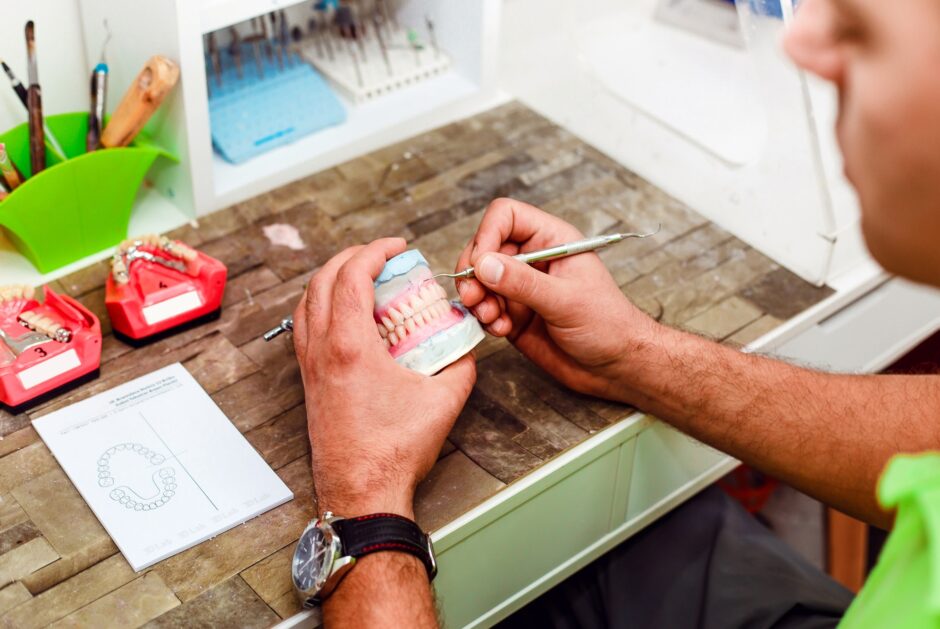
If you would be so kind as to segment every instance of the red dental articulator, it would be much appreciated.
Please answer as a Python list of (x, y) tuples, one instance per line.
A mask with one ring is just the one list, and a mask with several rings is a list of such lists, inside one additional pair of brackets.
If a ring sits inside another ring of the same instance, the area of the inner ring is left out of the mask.
[(37, 301), (32, 286), (0, 286), (0, 403), (15, 409), (63, 387), (81, 382), (88, 376), (93, 377), (99, 366), (102, 342), (101, 327), (97, 317), (75, 300), (44, 287), (44, 302)]
[(115, 335), (135, 346), (155, 340), (183, 325), (200, 323), (219, 315), (228, 270), (221, 262), (178, 241), (171, 240), (164, 236), (149, 235), (123, 242), (112, 259), (112, 268), (106, 283), (106, 306)]

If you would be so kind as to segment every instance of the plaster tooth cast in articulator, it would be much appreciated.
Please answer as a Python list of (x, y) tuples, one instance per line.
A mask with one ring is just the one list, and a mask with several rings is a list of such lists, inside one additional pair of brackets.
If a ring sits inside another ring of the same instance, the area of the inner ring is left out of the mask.
[(405, 367), (426, 375), (434, 374), (466, 354), (484, 338), (484, 333), (477, 320), (457, 301), (449, 302), (445, 290), (434, 280), (427, 262), (418, 250), (409, 250), (389, 260), (375, 283), (375, 300), (374, 317), (379, 335), (393, 358)]
[(50, 339), (62, 343), (67, 343), (71, 340), (72, 334), (71, 330), (64, 326), (54, 319), (46, 315), (40, 314), (34, 311), (27, 311), (20, 313), (18, 318), (20, 323), (25, 327), (45, 335)]
[(39, 301), (32, 286), (0, 286), (0, 403), (18, 408), (55, 389), (78, 381), (96, 370), (100, 362), (101, 342), (100, 324), (95, 316), (74, 299), (60, 295), (45, 287), (43, 302)]
[(127, 240), (119, 245), (112, 259), (111, 272), (106, 284), (106, 304), (113, 327), (117, 334), (132, 342), (153, 338), (158, 334), (186, 323), (216, 316), (220, 308), (227, 274), (226, 267), (220, 262), (178, 241), (154, 233)]

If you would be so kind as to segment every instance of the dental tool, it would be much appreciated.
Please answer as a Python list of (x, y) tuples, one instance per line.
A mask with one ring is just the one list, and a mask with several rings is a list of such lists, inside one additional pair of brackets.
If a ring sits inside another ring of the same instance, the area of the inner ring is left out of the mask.
[(281, 321), (279, 325), (266, 332), (263, 336), (263, 339), (268, 342), (285, 332), (293, 331), (293, 320), (292, 316), (288, 316)]
[[(24, 108), (29, 109), (27, 89), (23, 85), (4, 60), (0, 60), (0, 65), (10, 81), (11, 86)], [(44, 128), (45, 138), (55, 153), (63, 162), (66, 158), (65, 153), (61, 146), (44, 122)]]
[(86, 152), (92, 152), (99, 148), (101, 134), (103, 130), (105, 115), (107, 89), (109, 70), (106, 60), (106, 49), (112, 35), (106, 18), (104, 24), (106, 35), (102, 48), (99, 61), (93, 70), (90, 83), (90, 108), (88, 120), (88, 128), (86, 136)]
[[(627, 239), (634, 238), (643, 239), (657, 234), (661, 228), (661, 223), (654, 232), (642, 233), (617, 233), (598, 236), (568, 243), (536, 251), (521, 253), (512, 257), (530, 265), (535, 263), (553, 260), (578, 254), (597, 250), (620, 242)], [(443, 273), (434, 275), (433, 278), (444, 277), (459, 279), (467, 279), (475, 277), (473, 266), (456, 273)]]
[[(657, 234), (661, 229), (661, 223), (654, 232), (642, 233), (618, 233), (604, 235), (564, 244), (541, 250), (519, 254), (514, 257), (528, 264), (552, 260), (590, 251), (594, 251), (631, 238), (646, 238)], [(283, 333), (293, 331), (294, 326), (292, 317), (288, 316), (281, 321), (279, 325), (264, 333), (263, 337), (264, 341), (270, 341)], [(474, 270), (472, 266), (456, 274), (443, 273), (435, 275), (431, 279), (440, 277), (459, 278), (470, 278), (474, 276)]]

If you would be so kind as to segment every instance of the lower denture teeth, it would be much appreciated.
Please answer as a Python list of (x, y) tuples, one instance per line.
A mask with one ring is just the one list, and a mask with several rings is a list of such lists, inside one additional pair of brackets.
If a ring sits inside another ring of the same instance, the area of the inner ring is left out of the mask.
[(406, 328), (402, 325), (398, 325), (395, 329), (395, 333), (399, 339), (400, 340), (404, 339), (407, 333)]
[(399, 340), (397, 335), (395, 332), (391, 332), (388, 336), (388, 340), (392, 346), (394, 346), (398, 344)]
[(377, 324), (377, 329), (380, 335), (383, 339), (387, 338), (388, 334), (388, 331), (384, 325), (379, 324), (378, 326)]
[(417, 326), (415, 321), (413, 320), (415, 319), (407, 319), (405, 323), (405, 326), (409, 334), (415, 332)]
[(388, 317), (385, 316), (381, 317), (381, 319), (383, 324), (389, 332), (393, 331), (395, 326), (393, 322), (388, 318)]

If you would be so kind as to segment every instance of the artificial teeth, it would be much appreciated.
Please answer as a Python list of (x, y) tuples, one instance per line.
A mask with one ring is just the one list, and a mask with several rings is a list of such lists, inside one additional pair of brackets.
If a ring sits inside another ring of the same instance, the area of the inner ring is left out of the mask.
[(394, 308), (390, 307), (388, 310), (388, 314), (392, 321), (397, 325), (403, 324), (404, 318), (400, 312)]
[(416, 329), (417, 325), (414, 319), (407, 319), (405, 323), (405, 326), (409, 334), (410, 333), (414, 333)]
[(398, 325), (395, 329), (395, 334), (398, 336), (399, 340), (404, 339), (407, 333), (406, 328), (402, 325)]
[(420, 311), (424, 307), (424, 302), (418, 293), (412, 296), (410, 304), (413, 311), (416, 312)]
[(388, 331), (384, 325), (377, 325), (377, 328), (380, 335), (383, 339), (387, 338), (388, 334)]
[(400, 305), (401, 313), (405, 319), (412, 317), (414, 314), (414, 310), (407, 303)]
[(388, 340), (392, 346), (394, 346), (398, 344), (399, 340), (397, 335), (395, 332), (391, 332), (388, 336)]
[(383, 324), (389, 332), (393, 331), (395, 326), (393, 322), (387, 317), (382, 315), (381, 319)]

